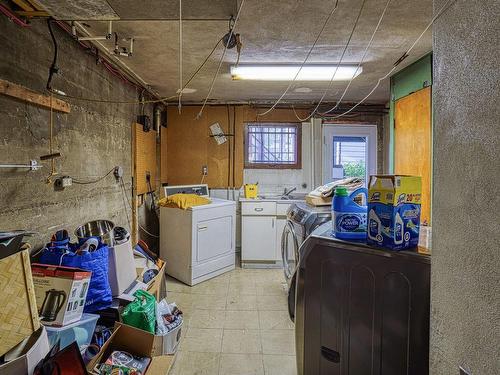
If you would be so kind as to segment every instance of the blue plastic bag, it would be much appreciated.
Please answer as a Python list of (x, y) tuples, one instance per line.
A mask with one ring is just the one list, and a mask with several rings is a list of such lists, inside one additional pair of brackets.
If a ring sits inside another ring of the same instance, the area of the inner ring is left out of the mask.
[(84, 313), (92, 313), (111, 306), (112, 298), (112, 294), (108, 278), (108, 264), (109, 248), (107, 245), (100, 243), (97, 249), (93, 251), (80, 254), (75, 253), (81, 245), (68, 243), (68, 246), (60, 246), (52, 247), (50, 242), (42, 251), (40, 258), (40, 263), (64, 266), (78, 268), (92, 272), (91, 278), (84, 308)]

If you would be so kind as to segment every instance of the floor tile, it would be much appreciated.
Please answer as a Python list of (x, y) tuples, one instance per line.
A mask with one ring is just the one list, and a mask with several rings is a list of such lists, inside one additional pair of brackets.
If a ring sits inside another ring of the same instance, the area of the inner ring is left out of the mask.
[(296, 366), (296, 361), (295, 356), (287, 355), (263, 355), (263, 361), (264, 365), (265, 375), (297, 375)]
[(264, 375), (264, 371), (263, 364), (262, 355), (258, 354), (234, 354), (222, 353), (220, 361), (219, 375)]
[(192, 294), (192, 309), (217, 310), (225, 310), (226, 306), (226, 295), (212, 295), (196, 294)]
[(229, 279), (227, 278), (221, 279), (217, 278), (213, 278), (215, 279), (208, 280), (199, 284), (190, 287), (190, 293), (194, 294), (217, 295), (226, 295), (228, 292)]
[(287, 303), (288, 304), (286, 295), (276, 295), (266, 296), (258, 295), (257, 298), (257, 302), (258, 310), (269, 311), (277, 311), (281, 310), (288, 311)]
[(169, 375), (217, 375), (220, 364), (220, 353), (183, 352), (178, 352), (172, 369), (170, 370)]
[(176, 302), (184, 314), (184, 324), (182, 330), (182, 337), (177, 360), (169, 375), (253, 375), (295, 375), (295, 361), (294, 326), (288, 317), (286, 288), (284, 287), (282, 269), (244, 269), (238, 268), (230, 272), (192, 287), (185, 285), (174, 279), (167, 278), (168, 302)]
[(246, 281), (230, 281), (228, 290), (228, 294), (236, 295), (256, 295), (256, 288), (255, 283)]
[(171, 303), (175, 302), (179, 309), (183, 311), (191, 308), (193, 303), (193, 297), (192, 295), (188, 293), (178, 292), (167, 292), (167, 296), (166, 297), (168, 302)]
[(180, 350), (183, 351), (199, 352), (212, 353), (216, 353), (221, 351), (221, 349), (223, 330), (221, 329), (211, 329), (193, 328), (189, 327), (183, 341), (180, 344)]
[(187, 285), (167, 275), (166, 280), (166, 288), (167, 292), (179, 292), (190, 293), (190, 286)]
[(260, 334), (259, 330), (231, 330), (225, 329), (223, 333), (222, 350), (223, 353), (237, 353), (258, 354), (262, 353)]
[(234, 311), (226, 310), (224, 329), (259, 329), (259, 314), (255, 311)]
[(275, 330), (263, 331), (261, 330), (262, 349), (264, 354), (272, 354), (291, 355), (295, 355), (295, 334), (293, 330)]
[(281, 295), (279, 296), (287, 295), (287, 287), (285, 282), (282, 283), (278, 282), (263, 282), (259, 281), (261, 282), (256, 283), (255, 288), (257, 296), (258, 295)]
[(288, 311), (259, 311), (259, 323), (260, 329), (264, 330), (287, 329), (294, 329), (294, 324), (290, 318)]
[(197, 309), (192, 312), (187, 320), (187, 326), (194, 328), (224, 328), (225, 318), (225, 310), (205, 310)]
[(257, 310), (257, 297), (254, 295), (245, 295), (229, 294), (227, 297), (226, 310)]

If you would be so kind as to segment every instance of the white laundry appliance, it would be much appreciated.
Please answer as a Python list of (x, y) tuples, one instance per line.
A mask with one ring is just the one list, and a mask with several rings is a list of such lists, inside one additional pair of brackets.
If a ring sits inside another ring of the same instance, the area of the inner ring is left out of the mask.
[[(211, 198), (211, 204), (193, 207), (186, 210), (164, 207), (160, 207), (160, 257), (166, 261), (166, 273), (171, 276), (191, 286), (234, 269), (235, 263), (236, 201)], [(208, 185), (200, 185), (172, 186), (164, 186), (164, 193), (166, 197), (180, 193), (189, 193), (209, 197)]]

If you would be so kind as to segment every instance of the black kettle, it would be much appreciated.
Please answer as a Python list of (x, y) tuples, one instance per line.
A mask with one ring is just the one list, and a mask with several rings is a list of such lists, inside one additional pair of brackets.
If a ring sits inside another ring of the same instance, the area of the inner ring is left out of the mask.
[(40, 316), (41, 320), (49, 322), (56, 320), (58, 314), (64, 304), (66, 300), (66, 293), (63, 291), (54, 289), (46, 290), (46, 294), (44, 300), (40, 309)]

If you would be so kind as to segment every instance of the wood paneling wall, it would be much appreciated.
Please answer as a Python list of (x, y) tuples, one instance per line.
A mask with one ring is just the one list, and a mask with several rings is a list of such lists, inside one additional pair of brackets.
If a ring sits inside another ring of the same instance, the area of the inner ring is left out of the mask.
[[(244, 105), (232, 106), (206, 106), (201, 119), (196, 119), (201, 106), (183, 106), (180, 115), (176, 106), (168, 108), (167, 129), (162, 129), (161, 146), (161, 181), (170, 185), (193, 184), (201, 183), (202, 177), (202, 165), (208, 165), (208, 175), (204, 181), (212, 188), (222, 188), (231, 187), (233, 178), (231, 165), (233, 165), (232, 151), (229, 155), (229, 143), (234, 144), (234, 175), (235, 187), (239, 188), (243, 184), (244, 144), (244, 123), (249, 122), (299, 122), (291, 109), (277, 109), (266, 116), (258, 117), (258, 113), (265, 110)], [(232, 133), (233, 118), (234, 120), (234, 137), (230, 137), (229, 141), (219, 146), (210, 135), (210, 126), (217, 121), (225, 133)], [(308, 111), (297, 111), (300, 117), (306, 116)]]
[(395, 149), (394, 153), (395, 157), (395, 173), (421, 176), (422, 180), (422, 195), (421, 222), (431, 223), (431, 137), (432, 132), (431, 125), (431, 87), (427, 87), (400, 99), (395, 102)]

